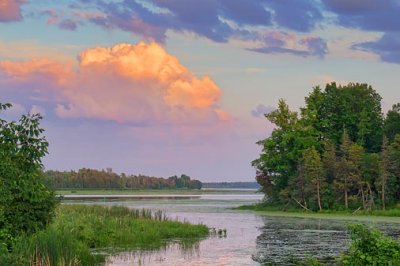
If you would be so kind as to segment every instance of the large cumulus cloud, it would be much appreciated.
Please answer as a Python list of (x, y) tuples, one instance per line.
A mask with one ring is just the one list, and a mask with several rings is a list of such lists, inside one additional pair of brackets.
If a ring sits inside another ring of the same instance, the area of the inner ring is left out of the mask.
[(46, 95), (51, 92), (56, 96), (52, 99), (56, 104), (56, 112), (59, 117), (80, 117), (109, 120), (133, 125), (170, 124), (214, 124), (226, 119), (230, 116), (218, 107), (218, 102), (222, 92), (217, 85), (207, 76), (199, 78), (181, 64), (177, 58), (167, 53), (162, 47), (155, 43), (138, 43), (137, 45), (125, 44), (119, 44), (112, 47), (99, 47), (83, 51), (80, 55), (77, 69), (73, 69), (71, 65), (59, 63), (48, 60), (33, 60), (22, 62), (0, 62), (0, 79), (17, 88), (36, 88), (35, 93)]

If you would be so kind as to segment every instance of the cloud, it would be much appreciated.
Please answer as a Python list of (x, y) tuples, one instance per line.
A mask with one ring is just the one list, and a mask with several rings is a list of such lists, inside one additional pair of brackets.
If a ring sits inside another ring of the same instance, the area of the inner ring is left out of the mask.
[(259, 118), (264, 117), (264, 115), (271, 112), (277, 109), (271, 106), (266, 106), (262, 104), (258, 104), (255, 109), (251, 111), (251, 115), (254, 117)]
[(283, 32), (268, 32), (259, 37), (262, 43), (262, 46), (257, 48), (249, 48), (249, 50), (261, 53), (271, 54), (284, 53), (305, 57), (312, 56), (317, 56), (323, 58), (328, 51), (327, 44), (324, 40), (318, 37), (308, 36), (309, 37), (304, 37), (298, 40), (295, 35)]
[(22, 19), (21, 10), (21, 6), (27, 1), (23, 0), (4, 0), (0, 1), (0, 22), (6, 22), (19, 21)]
[(221, 96), (221, 89), (207, 76), (198, 78), (179, 62), (177, 58), (169, 54), (159, 45), (155, 43), (146, 44), (142, 42), (135, 45), (127, 44), (119, 44), (109, 48), (99, 47), (86, 50), (79, 55), (79, 62), (78, 69), (73, 70), (71, 65), (43, 59), (38, 59), (22, 62), (0, 62), (0, 73), (10, 82), (14, 82), (16, 87), (34, 87), (46, 95), (50, 91), (56, 94), (54, 101), (57, 105), (56, 112), (59, 117), (68, 118), (87, 118), (109, 120), (132, 125), (143, 126), (158, 124), (172, 125), (213, 124), (228, 120), (229, 114), (220, 109), (218, 103)]
[(18, 120), (22, 114), (24, 114), (26, 111), (23, 105), (14, 102), (10, 102), (12, 105), (12, 107), (0, 113), (3, 114), (4, 112), (4, 114), (7, 119)]
[(395, 32), (385, 33), (381, 38), (376, 41), (373, 41), (356, 44), (352, 46), (353, 49), (371, 52), (379, 55), (380, 59), (385, 62), (394, 63), (400, 64), (400, 49), (399, 51), (400, 43), (400, 37), (399, 33)]
[(334, 82), (338, 85), (345, 86), (350, 83), (349, 81), (338, 79), (330, 75), (326, 74), (322, 74), (313, 77), (310, 79), (312, 87), (313, 86), (318, 85), (322, 87), (323, 89), (326, 85), (331, 83)]
[(397, 16), (400, 12), (400, 2), (396, 0), (379, 0), (381, 1), (373, 0), (323, 0), (323, 2), (329, 11), (331, 11), (337, 15), (338, 23), (343, 26), (348, 27), (357, 28), (370, 31), (380, 31), (384, 32), (391, 31), (400, 31), (400, 21)]
[(44, 108), (40, 106), (34, 105), (33, 105), (29, 113), (32, 114), (40, 114), (41, 116), (45, 116), (46, 114), (46, 112)]
[(62, 21), (59, 24), (59, 28), (61, 29), (73, 31), (76, 30), (77, 26), (76, 22), (70, 19), (66, 19)]
[[(262, 1), (256, 0), (243, 1), (239, 0), (172, 0), (168, 1), (162, 0), (134, 1), (126, 0), (114, 2), (87, 0), (81, 1), (79, 5), (71, 6), (72, 12), (81, 23), (88, 21), (109, 30), (117, 29), (138, 35), (147, 40), (163, 43), (167, 40), (167, 32), (172, 31), (185, 34), (187, 33), (206, 38), (215, 42), (225, 43), (234, 39), (249, 42), (260, 40), (259, 31), (272, 30), (277, 28), (302, 34), (310, 32), (323, 20), (322, 11), (314, 1), (302, 0), (295, 1), (279, 0)], [(296, 55), (304, 56), (305, 53), (291, 52), (291, 49), (278, 49), (274, 47), (274, 53), (289, 53)]]

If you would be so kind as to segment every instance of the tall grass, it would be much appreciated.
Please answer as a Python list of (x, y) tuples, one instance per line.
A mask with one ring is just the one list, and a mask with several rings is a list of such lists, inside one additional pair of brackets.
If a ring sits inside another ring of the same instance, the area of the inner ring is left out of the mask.
[(352, 216), (374, 216), (395, 217), (400, 217), (400, 206), (397, 205), (392, 207), (385, 210), (376, 209), (370, 210), (361, 210), (357, 211), (353, 210), (325, 210), (313, 212), (311, 211), (306, 211), (300, 208), (289, 207), (278, 205), (274, 205), (263, 202), (258, 204), (248, 205), (243, 205), (234, 209), (241, 210), (248, 210), (266, 212), (280, 212), (297, 213), (301, 213), (316, 214), (314, 213), (323, 214), (330, 214)]
[(189, 241), (195, 241), (208, 235), (208, 228), (203, 225), (195, 225), (168, 220), (163, 212), (157, 211), (130, 209), (123, 207), (111, 207), (76, 205), (63, 205), (58, 208), (55, 221), (46, 230), (39, 232), (32, 236), (17, 239), (9, 256), (0, 260), (0, 265), (72, 265), (94, 265), (105, 260), (106, 254), (97, 251), (107, 249), (109, 253), (115, 250), (126, 250), (139, 248), (152, 250), (167, 246), (171, 241), (180, 240), (185, 244)]

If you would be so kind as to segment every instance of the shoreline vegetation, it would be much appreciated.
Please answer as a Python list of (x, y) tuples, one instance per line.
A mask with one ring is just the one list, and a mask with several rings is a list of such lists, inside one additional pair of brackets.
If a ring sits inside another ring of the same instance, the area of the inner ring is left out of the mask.
[(165, 195), (191, 195), (214, 194), (240, 194), (257, 193), (261, 193), (254, 189), (245, 189), (247, 188), (240, 189), (233, 189), (213, 188), (191, 189), (110, 189), (57, 189), (54, 194), (61, 195)]
[(333, 210), (313, 211), (309, 211), (299, 208), (286, 208), (286, 209), (281, 206), (267, 204), (264, 202), (256, 204), (250, 205), (244, 205), (234, 208), (234, 210), (247, 211), (252, 211), (258, 214), (263, 215), (276, 216), (293, 217), (306, 218), (329, 219), (355, 220), (360, 221), (381, 221), (379, 220), (390, 222), (400, 223), (400, 208), (389, 208), (385, 210), (342, 210)]
[(60, 205), (56, 210), (56, 216), (53, 222), (45, 229), (28, 236), (24, 235), (16, 238), (11, 253), (0, 252), (0, 265), (95, 265), (105, 261), (106, 257), (116, 251), (120, 252), (125, 250), (140, 249), (153, 250), (165, 247), (172, 243), (176, 243), (184, 248), (194, 245), (210, 234), (207, 226), (201, 224), (195, 225), (184, 222), (169, 220), (162, 211), (154, 211), (143, 209), (130, 209), (126, 207), (109, 206), (71, 205)]

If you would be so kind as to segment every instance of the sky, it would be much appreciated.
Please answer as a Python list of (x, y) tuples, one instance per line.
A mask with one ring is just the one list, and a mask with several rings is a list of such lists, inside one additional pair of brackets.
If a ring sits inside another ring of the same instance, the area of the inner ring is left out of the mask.
[(269, 136), (273, 128), (263, 115), (275, 109), (279, 99), (284, 98), (294, 111), (304, 105), (304, 98), (313, 88), (333, 81), (345, 85), (351, 82), (369, 83), (382, 97), (383, 110), (388, 110), (392, 104), (400, 102), (400, 0), (117, 0), (113, 1), (103, 0), (0, 0), (0, 102), (12, 102), (13, 108), (1, 115), (12, 121), (24, 113), (42, 113), (42, 122), (49, 145), (49, 153), (43, 160), (46, 169), (67, 170), (85, 168), (104, 169), (110, 167), (117, 173), (138, 174), (166, 177), (183, 173), (205, 182), (238, 181), (253, 181), (256, 176), (250, 162), (257, 158), (261, 150), (255, 143)]

